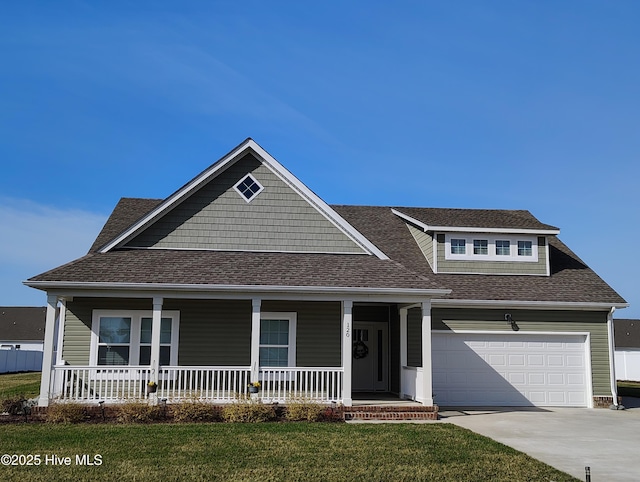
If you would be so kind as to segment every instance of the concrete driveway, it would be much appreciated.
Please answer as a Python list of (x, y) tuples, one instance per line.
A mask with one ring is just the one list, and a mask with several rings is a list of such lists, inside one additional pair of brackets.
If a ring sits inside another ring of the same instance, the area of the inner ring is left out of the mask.
[(640, 399), (625, 399), (623, 403), (628, 410), (554, 408), (550, 409), (454, 410), (440, 411), (441, 420), (446, 423), (453, 423), (512, 447), (567, 473), (581, 480), (585, 480), (585, 466), (591, 467), (591, 478), (592, 482), (609, 481), (640, 481)]

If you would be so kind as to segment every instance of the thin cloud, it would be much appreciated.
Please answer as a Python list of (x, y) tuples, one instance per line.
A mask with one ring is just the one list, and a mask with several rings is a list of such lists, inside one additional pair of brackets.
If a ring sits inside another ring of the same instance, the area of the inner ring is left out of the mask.
[(106, 217), (100, 214), (72, 209), (67, 210), (37, 203), (29, 200), (8, 198), (0, 198), (0, 224), (2, 231), (0, 238), (0, 262), (6, 271), (7, 267), (37, 270), (30, 275), (38, 274), (38, 270), (46, 270), (86, 254), (90, 246), (104, 223)]

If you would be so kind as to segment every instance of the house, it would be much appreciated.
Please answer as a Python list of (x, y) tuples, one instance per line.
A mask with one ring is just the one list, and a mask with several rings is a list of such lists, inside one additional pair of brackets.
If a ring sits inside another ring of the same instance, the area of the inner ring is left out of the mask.
[(617, 380), (632, 381), (640, 381), (640, 320), (634, 319), (614, 319), (615, 345), (615, 367)]
[(42, 366), (46, 307), (0, 307), (0, 373), (27, 371), (40, 371)]
[[(354, 399), (380, 392), (418, 401), (425, 406), (592, 406), (615, 401), (612, 313), (627, 303), (558, 239), (559, 228), (540, 222), (529, 211), (328, 205), (250, 138), (165, 199), (121, 199), (86, 256), (27, 280), (24, 284), (47, 292), (48, 311), (40, 405), (47, 405), (50, 399), (87, 401), (114, 400), (144, 394), (147, 381), (156, 382), (154, 397), (171, 401), (192, 396), (221, 403), (247, 393), (248, 382), (261, 381), (260, 397), (266, 401), (285, 401), (293, 395), (352, 406)], [(59, 335), (56, 340), (56, 306), (61, 309)], [(59, 359), (53, 359), (54, 346), (61, 346)]]

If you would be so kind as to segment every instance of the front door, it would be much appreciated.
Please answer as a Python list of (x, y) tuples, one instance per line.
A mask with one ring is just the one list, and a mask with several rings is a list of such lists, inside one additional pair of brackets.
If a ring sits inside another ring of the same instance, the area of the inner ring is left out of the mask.
[(352, 354), (353, 358), (352, 367), (352, 390), (361, 392), (372, 391), (388, 391), (388, 374), (389, 370), (388, 323), (382, 322), (354, 322)]

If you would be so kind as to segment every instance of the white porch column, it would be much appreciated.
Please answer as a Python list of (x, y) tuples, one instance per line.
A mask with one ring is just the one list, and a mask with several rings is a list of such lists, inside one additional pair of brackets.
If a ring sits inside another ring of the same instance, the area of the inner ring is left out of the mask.
[(400, 316), (400, 379), (400, 398), (404, 398), (406, 394), (404, 383), (404, 367), (406, 367), (408, 359), (407, 350), (408, 341), (407, 336), (407, 332), (408, 308), (402, 308), (399, 310)]
[(151, 361), (151, 368), (152, 372), (150, 380), (159, 383), (160, 353), (161, 325), (162, 314), (163, 298), (161, 297), (153, 297), (152, 329), (151, 342), (151, 353), (150, 357)]
[(252, 309), (251, 342), (251, 382), (259, 381), (259, 349), (260, 343), (261, 299), (252, 299)]
[(343, 399), (343, 404), (346, 406), (352, 406), (352, 330), (352, 317), (353, 301), (342, 301), (342, 308), (343, 317), (342, 328), (342, 366), (344, 371), (343, 376), (343, 387), (342, 391)]
[(432, 365), (431, 324), (431, 300), (422, 303), (422, 359), (423, 381), (423, 385), (421, 389), (417, 389), (418, 393), (421, 394), (421, 404), (428, 406), (433, 406), (432, 379)]
[(38, 402), (38, 406), (49, 406), (49, 393), (51, 384), (51, 380), (53, 359), (54, 339), (56, 331), (56, 310), (58, 301), (58, 297), (53, 295), (47, 295), (47, 306), (44, 345), (43, 362), (42, 366), (40, 394)]

